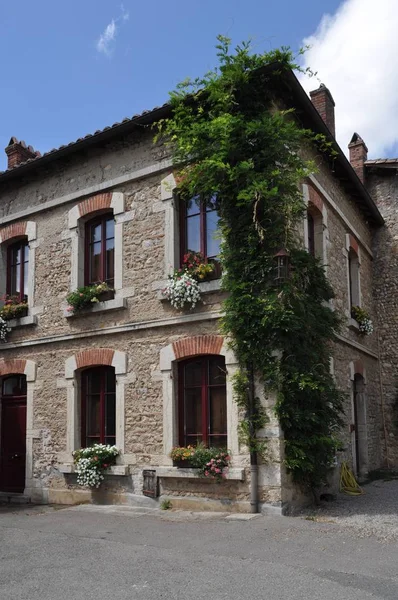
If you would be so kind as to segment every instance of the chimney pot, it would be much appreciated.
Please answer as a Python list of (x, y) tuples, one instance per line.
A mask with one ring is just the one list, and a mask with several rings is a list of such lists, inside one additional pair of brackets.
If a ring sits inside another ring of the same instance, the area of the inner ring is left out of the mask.
[(348, 146), (349, 150), (349, 159), (352, 167), (363, 184), (365, 182), (365, 164), (367, 157), (368, 149), (363, 139), (355, 132), (352, 137), (351, 141)]
[(331, 94), (328, 88), (322, 83), (319, 88), (310, 92), (311, 100), (314, 106), (317, 110), (333, 137), (335, 137), (335, 103)]

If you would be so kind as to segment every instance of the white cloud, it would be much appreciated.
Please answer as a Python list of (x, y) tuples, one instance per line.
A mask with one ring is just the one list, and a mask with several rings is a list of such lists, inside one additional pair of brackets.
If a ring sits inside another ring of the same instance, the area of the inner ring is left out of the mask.
[(115, 38), (117, 30), (115, 21), (113, 19), (107, 26), (104, 31), (100, 36), (97, 42), (97, 48), (98, 52), (103, 53), (108, 56), (111, 54), (111, 45)]
[[(365, 141), (369, 149), (369, 156), (379, 157), (398, 150), (398, 70), (397, 65), (398, 45), (398, 0), (345, 0), (334, 15), (325, 15), (315, 33), (302, 42), (311, 45), (311, 49), (304, 54), (304, 66), (308, 66), (317, 72), (319, 78), (330, 90), (336, 103), (336, 132), (339, 143), (345, 150), (354, 131), (358, 132)], [(319, 80), (300, 77), (302, 85), (309, 91), (318, 87)]]
[(107, 56), (111, 56), (112, 52), (112, 45), (116, 38), (118, 30), (117, 22), (120, 21), (125, 22), (129, 20), (129, 13), (127, 12), (122, 3), (121, 7), (121, 15), (117, 18), (112, 20), (106, 27), (104, 31), (100, 36), (97, 42), (96, 47), (98, 52), (106, 55)]

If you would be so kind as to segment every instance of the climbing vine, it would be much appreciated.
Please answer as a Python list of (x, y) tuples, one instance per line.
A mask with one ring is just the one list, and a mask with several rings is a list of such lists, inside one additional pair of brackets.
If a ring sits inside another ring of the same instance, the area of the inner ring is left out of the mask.
[[(229, 39), (219, 36), (217, 47), (220, 66), (200, 79), (183, 81), (171, 95), (172, 116), (158, 123), (157, 139), (161, 138), (170, 144), (178, 174), (178, 194), (186, 202), (196, 196), (217, 203), (222, 237), (221, 261), (223, 268), (222, 286), (229, 293), (224, 303), (223, 331), (230, 339), (240, 365), (234, 387), (236, 400), (245, 414), (239, 431), (250, 449), (252, 462), (264, 448), (256, 433), (266, 424), (267, 417), (255, 392), (254, 378), (260, 378), (266, 393), (277, 392), (276, 412), (285, 435), (285, 464), (294, 481), (313, 491), (323, 482), (333, 461), (338, 444), (337, 433), (341, 424), (342, 396), (336, 388), (330, 372), (331, 341), (339, 324), (338, 316), (328, 305), (333, 293), (320, 262), (304, 250), (298, 231), (306, 209), (300, 189), (303, 179), (315, 170), (312, 162), (303, 158), (303, 147), (316, 144), (319, 153), (328, 152), (328, 141), (300, 126), (291, 107), (281, 105), (283, 71), (299, 68), (290, 49), (275, 50), (262, 54), (252, 54), (249, 44), (243, 44), (231, 52)], [(279, 276), (277, 255), (281, 250), (284, 257), (284, 277)]]

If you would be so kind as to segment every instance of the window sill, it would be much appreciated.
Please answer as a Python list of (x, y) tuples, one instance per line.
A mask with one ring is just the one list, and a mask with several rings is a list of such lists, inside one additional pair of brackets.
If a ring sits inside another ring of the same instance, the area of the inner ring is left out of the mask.
[[(221, 287), (221, 279), (215, 279), (208, 281), (200, 282), (199, 287), (202, 294), (206, 294), (215, 292), (220, 291)], [(167, 284), (167, 280), (161, 282), (161, 289), (157, 293), (157, 299), (163, 301), (168, 301), (163, 294), (162, 290), (166, 288)]]
[(77, 318), (80, 316), (86, 316), (90, 314), (118, 310), (127, 308), (127, 300), (124, 298), (114, 298), (114, 299), (96, 303), (91, 307), (82, 310), (75, 313), (68, 312), (67, 310), (64, 310), (64, 318)]
[(16, 319), (12, 319), (7, 322), (12, 329), (27, 326), (32, 326), (37, 325), (37, 316), (35, 315), (27, 315), (29, 316), (21, 317)]
[[(200, 470), (195, 468), (162, 467), (157, 467), (156, 472), (157, 476), (161, 478), (170, 478), (193, 479), (202, 479), (206, 481), (210, 481), (210, 479), (205, 478), (200, 475)], [(245, 477), (244, 470), (243, 468), (230, 468), (226, 476), (226, 480), (230, 480), (243, 481)]]
[[(114, 465), (105, 470), (105, 475), (122, 476), (128, 476), (128, 465)], [(64, 463), (57, 466), (57, 467), (60, 472), (64, 474), (72, 474), (76, 472), (76, 468), (75, 464), (71, 463)]]
[(349, 317), (348, 322), (348, 327), (353, 330), (358, 331), (356, 332), (360, 333), (359, 323), (354, 319), (351, 317)]

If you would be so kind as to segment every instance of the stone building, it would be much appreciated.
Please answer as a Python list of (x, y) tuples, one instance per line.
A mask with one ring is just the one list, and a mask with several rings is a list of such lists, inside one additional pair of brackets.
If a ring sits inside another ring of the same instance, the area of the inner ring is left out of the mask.
[[(200, 283), (203, 301), (190, 311), (176, 311), (161, 295), (169, 272), (180, 264), (181, 255), (188, 247), (215, 256), (218, 242), (212, 234), (217, 217), (199, 205), (194, 212), (185, 215), (173, 193), (175, 185), (171, 159), (163, 145), (154, 145), (151, 123), (168, 114), (168, 105), (141, 114), (42, 155), (12, 137), (7, 148), (8, 169), (0, 174), (0, 292), (27, 297), (28, 313), (11, 322), (12, 330), (0, 348), (1, 403), (0, 490), (3, 495), (21, 494), (35, 502), (74, 503), (88, 500), (127, 503), (150, 501), (143, 496), (144, 478), (155, 475), (160, 499), (170, 498), (176, 507), (249, 511), (250, 470), (247, 450), (238, 443), (238, 412), (232, 397), (231, 378), (238, 364), (218, 330), (223, 298), (219, 279)], [(363, 306), (375, 318), (374, 276), (383, 288), (382, 275), (373, 269), (373, 241), (384, 220), (361, 179), (354, 156), (361, 147), (359, 139), (352, 142), (353, 167), (334, 141), (338, 157), (332, 162), (313, 150), (319, 171), (302, 184), (308, 213), (303, 225), (303, 242), (309, 251), (321, 257), (336, 294), (334, 304), (348, 319), (335, 341), (332, 368), (339, 387), (346, 392), (345, 425), (342, 435), (345, 447), (338, 460), (348, 459), (358, 475), (380, 467), (384, 461), (378, 335), (364, 336), (351, 316), (351, 305)], [(192, 432), (208, 443), (215, 437), (231, 450), (232, 461), (227, 480), (219, 484), (198, 478), (194, 471), (174, 467), (169, 455), (173, 445), (189, 443)], [(283, 435), (274, 416), (262, 434), (269, 439), (270, 460), (260, 467), (258, 492), (262, 510), (279, 510), (297, 502), (298, 496), (282, 469)], [(329, 91), (323, 85), (308, 97), (292, 72), (284, 76), (282, 93), (304, 125), (334, 140), (334, 103)], [(77, 486), (71, 452), (94, 441), (115, 443), (120, 451), (116, 466), (110, 468), (99, 492)], [(66, 296), (72, 289), (103, 279), (115, 289), (113, 296), (81, 313), (71, 314), (66, 309)], [(186, 401), (189, 396), (202, 416), (199, 424)], [(273, 398), (266, 398), (263, 402), (272, 409)]]

